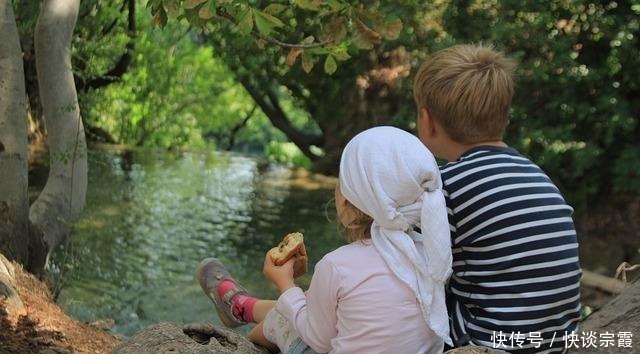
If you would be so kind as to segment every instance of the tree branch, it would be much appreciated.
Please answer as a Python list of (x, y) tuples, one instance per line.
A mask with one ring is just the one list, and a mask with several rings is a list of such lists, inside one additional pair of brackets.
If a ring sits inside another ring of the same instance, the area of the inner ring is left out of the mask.
[(85, 90), (89, 88), (94, 89), (106, 86), (112, 83), (120, 80), (127, 71), (132, 61), (135, 44), (136, 32), (135, 7), (135, 0), (126, 0), (126, 4), (128, 8), (128, 16), (127, 33), (130, 39), (126, 45), (124, 52), (111, 70), (99, 77), (89, 79), (82, 87)]
[(293, 126), (280, 106), (278, 97), (273, 89), (267, 90), (266, 97), (254, 86), (247, 79), (240, 79), (240, 82), (275, 127), (283, 132), (291, 142), (292, 142), (312, 161), (316, 161), (319, 157), (311, 152), (311, 146), (314, 145), (321, 147), (323, 144), (323, 138), (320, 136), (307, 134), (300, 131)]
[(254, 105), (250, 111), (242, 121), (231, 129), (230, 135), (227, 146), (226, 146), (225, 150), (229, 151), (234, 147), (235, 143), (236, 134), (243, 128), (245, 127), (250, 119), (254, 114), (257, 108), (257, 104), (254, 104)]
[[(102, 30), (102, 35), (105, 36), (113, 30), (118, 22), (119, 18), (115, 18), (111, 23)], [(129, 0), (124, 0), (121, 7), (119, 11), (121, 13), (125, 12), (124, 11), (128, 6), (130, 2)]]

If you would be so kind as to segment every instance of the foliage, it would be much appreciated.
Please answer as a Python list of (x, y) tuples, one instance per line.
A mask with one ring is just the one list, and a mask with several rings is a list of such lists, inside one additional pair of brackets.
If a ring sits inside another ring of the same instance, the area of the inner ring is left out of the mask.
[(546, 170), (574, 204), (582, 208), (595, 196), (602, 196), (614, 191), (640, 192), (638, 183), (640, 160), (638, 156), (640, 101), (640, 67), (638, 63), (640, 27), (640, 5), (631, 1), (588, 3), (562, 0), (539, 2), (457, 0), (450, 3), (443, 15), (443, 25), (449, 36), (459, 42), (491, 42), (520, 61), (518, 72), (518, 83), (507, 140), (532, 158)]
[(203, 146), (204, 142), (198, 127), (198, 118), (211, 109), (212, 101), (209, 97), (223, 92), (224, 86), (210, 78), (224, 76), (224, 67), (211, 60), (211, 49), (199, 48), (192, 41), (180, 39), (189, 34), (183, 25), (170, 31), (142, 31), (136, 40), (136, 53), (134, 61), (134, 68), (124, 75), (122, 83), (112, 85), (91, 95), (92, 102), (91, 107), (85, 114), (89, 122), (94, 122), (113, 134), (117, 141), (128, 144), (165, 147), (180, 146), (188, 143), (194, 146)]
[(265, 154), (269, 160), (283, 164), (289, 163), (294, 166), (309, 169), (312, 167), (311, 161), (305, 156), (299, 150), (292, 142), (286, 142), (282, 143), (274, 141), (270, 141), (265, 147)]
[[(265, 1), (144, 0), (149, 9), (140, 11), (135, 63), (122, 82), (81, 97), (85, 117), (112, 132), (121, 142), (159, 146), (206, 145), (211, 138), (223, 149), (234, 136), (237, 149), (286, 156), (278, 144), (290, 139), (308, 156), (333, 160), (345, 142), (356, 132), (372, 125), (392, 124), (409, 129), (415, 128), (415, 110), (411, 96), (409, 74), (432, 52), (456, 43), (488, 41), (519, 61), (517, 90), (506, 140), (535, 161), (555, 180), (571, 203), (580, 208), (596, 197), (613, 192), (640, 193), (638, 182), (640, 127), (638, 46), (640, 5), (632, 1), (587, 3), (564, 0), (541, 2), (520, 2), (509, 0), (438, 0), (426, 3), (379, 1), (362, 5), (356, 2), (291, 1), (274, 3)], [(86, 17), (79, 22), (74, 55), (78, 76), (89, 77), (109, 67), (128, 39), (122, 29), (105, 36), (96, 35), (122, 14), (105, 2), (83, 1)], [(269, 105), (284, 108), (285, 129), (275, 124)], [(306, 147), (293, 139), (288, 128), (309, 138)], [(148, 29), (152, 22), (165, 27), (162, 31)], [(20, 2), (16, 7), (27, 8), (30, 2)]]
[[(215, 58), (212, 48), (200, 45), (200, 39), (185, 22), (169, 23), (164, 30), (153, 29), (149, 15), (143, 12), (138, 15), (139, 32), (135, 40), (135, 56), (130, 69), (118, 83), (85, 93), (81, 98), (85, 120), (91, 125), (97, 126), (107, 131), (120, 143), (135, 145), (169, 147), (218, 145), (222, 148), (234, 148), (246, 151), (261, 151), (268, 141), (286, 141), (284, 135), (270, 125), (261, 111), (256, 111), (234, 137), (235, 145), (228, 147), (230, 131), (241, 122), (252, 110), (254, 103), (223, 62)], [(304, 112), (297, 111), (289, 104), (285, 109), (289, 110), (297, 120), (308, 120)], [(85, 48), (76, 52), (91, 52)]]
[[(166, 26), (168, 16), (187, 19), (193, 25), (204, 28), (207, 32), (218, 31), (222, 23), (228, 23), (243, 35), (252, 35), (257, 39), (259, 47), (264, 47), (267, 42), (288, 48), (287, 64), (292, 65), (299, 57), (302, 68), (308, 73), (317, 62), (321, 62), (326, 73), (333, 74), (337, 68), (337, 61), (343, 61), (350, 58), (346, 47), (353, 46), (359, 49), (370, 49), (383, 39), (394, 41), (399, 35), (404, 23), (397, 16), (381, 11), (377, 6), (358, 2), (352, 3), (336, 0), (323, 1), (317, 0), (295, 0), (289, 3), (262, 3), (243, 1), (184, 0), (149, 0), (147, 4), (154, 16), (155, 23), (160, 26)], [(288, 34), (300, 35), (290, 43), (273, 37)]]
[[(417, 36), (414, 31), (403, 31), (401, 36), (393, 42), (385, 41), (368, 51), (359, 50), (357, 46), (347, 42), (341, 44), (341, 48), (350, 58), (337, 64), (332, 75), (326, 75), (324, 62), (318, 56), (307, 57), (314, 65), (306, 68), (302, 65), (291, 65), (291, 58), (281, 46), (267, 42), (262, 48), (253, 36), (243, 34), (234, 25), (224, 22), (219, 26), (204, 32), (205, 43), (212, 45), (217, 56), (226, 63), (236, 78), (249, 92), (274, 125), (287, 134), (287, 138), (296, 144), (313, 163), (314, 169), (334, 174), (337, 166), (336, 156), (349, 138), (359, 131), (372, 125), (392, 122), (401, 102), (410, 97), (409, 86), (400, 80), (408, 74), (410, 55), (402, 44), (416, 42), (413, 38)], [(414, 23), (414, 14), (419, 13), (417, 5), (382, 2), (377, 4), (376, 11), (403, 19), (404, 28), (411, 29)], [(308, 124), (299, 125), (287, 114), (279, 114), (278, 107), (290, 99), (295, 106), (308, 114), (311, 120)], [(278, 38), (289, 43), (302, 43), (309, 33), (282, 29)], [(309, 17), (304, 11), (295, 11), (289, 21), (296, 23), (305, 23)], [(299, 53), (297, 59), (304, 57), (306, 52), (328, 50), (325, 48), (304, 48), (304, 53)], [(255, 2), (255, 7), (268, 6), (266, 2)], [(327, 168), (323, 171), (321, 159)], [(333, 64), (328, 62), (327, 67), (333, 68)], [(312, 151), (323, 151), (320, 155)]]

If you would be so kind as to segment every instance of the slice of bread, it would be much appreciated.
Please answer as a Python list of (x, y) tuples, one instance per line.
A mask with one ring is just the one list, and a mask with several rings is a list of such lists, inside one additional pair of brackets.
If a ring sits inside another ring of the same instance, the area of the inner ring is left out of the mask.
[(269, 253), (274, 263), (279, 266), (285, 263), (292, 258), (298, 256), (294, 264), (294, 278), (301, 276), (307, 272), (307, 256), (303, 234), (298, 232), (294, 232), (286, 235), (277, 247), (272, 248)]

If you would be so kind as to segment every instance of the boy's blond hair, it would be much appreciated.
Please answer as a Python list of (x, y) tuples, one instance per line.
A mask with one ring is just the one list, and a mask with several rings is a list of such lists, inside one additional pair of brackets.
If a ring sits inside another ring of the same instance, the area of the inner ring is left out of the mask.
[(509, 121), (508, 114), (514, 91), (513, 76), (516, 64), (489, 46), (467, 44), (454, 46), (437, 52), (419, 68), (414, 80), (413, 91), (418, 110), (426, 109), (432, 119), (440, 123), (448, 135), (455, 141), (467, 144), (493, 140), (502, 140), (505, 129)]

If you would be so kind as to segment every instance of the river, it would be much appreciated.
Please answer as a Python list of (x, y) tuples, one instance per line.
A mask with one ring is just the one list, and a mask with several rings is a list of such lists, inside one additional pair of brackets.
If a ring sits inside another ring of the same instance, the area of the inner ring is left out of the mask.
[(277, 289), (264, 278), (261, 271), (264, 253), (279, 242), (285, 234), (295, 231), (304, 232), (309, 256), (309, 273), (297, 280), (302, 287), (308, 286), (314, 265), (324, 254), (344, 243), (335, 225), (335, 211), (332, 203), (334, 180), (279, 166), (272, 165), (255, 158), (219, 152), (168, 152), (164, 150), (120, 150), (111, 148), (89, 150), (89, 182), (86, 207), (69, 240), (53, 255), (52, 270), (59, 290), (58, 303), (68, 313), (82, 321), (114, 320), (113, 333), (126, 337), (148, 325), (163, 321), (178, 323), (209, 321), (220, 324), (211, 302), (202, 292), (194, 276), (194, 271), (201, 258), (217, 257), (223, 260), (237, 280), (256, 296), (270, 298), (277, 296)]

